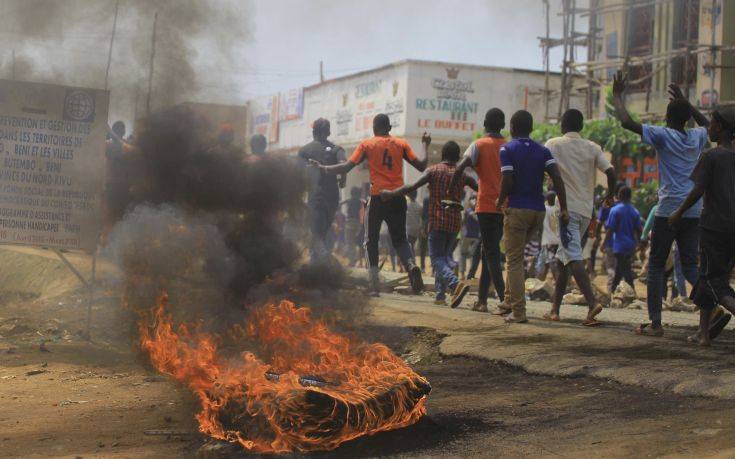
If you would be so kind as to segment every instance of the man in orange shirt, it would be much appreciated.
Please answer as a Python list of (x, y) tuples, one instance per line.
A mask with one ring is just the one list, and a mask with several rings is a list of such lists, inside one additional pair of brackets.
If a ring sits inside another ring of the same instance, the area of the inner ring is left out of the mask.
[[(387, 224), (392, 243), (405, 268), (414, 292), (419, 293), (424, 287), (420, 268), (416, 266), (413, 253), (407, 240), (406, 229), (406, 214), (407, 206), (405, 197), (401, 196), (382, 201), (380, 196), (381, 190), (392, 190), (403, 186), (403, 163), (404, 159), (421, 173), (425, 170), (428, 156), (420, 161), (406, 140), (390, 136), (391, 125), (389, 117), (384, 114), (379, 114), (374, 117), (373, 124), (374, 137), (363, 141), (348, 160), (342, 163), (330, 166), (325, 166), (313, 161), (323, 173), (338, 174), (345, 174), (367, 159), (370, 175), (370, 198), (367, 213), (366, 247), (370, 272), (371, 293), (374, 297), (379, 295), (379, 252), (378, 248), (380, 231), (383, 221)], [(426, 151), (432, 139), (425, 133), (422, 142)]]
[(474, 311), (488, 312), (487, 301), (490, 284), (492, 281), (501, 303), (504, 299), (505, 285), (502, 273), (500, 243), (503, 236), (503, 214), (496, 206), (496, 201), (499, 195), (501, 178), (500, 148), (507, 142), (500, 132), (505, 126), (505, 117), (503, 111), (497, 108), (492, 108), (486, 113), (484, 122), (485, 136), (472, 143), (465, 153), (464, 158), (458, 165), (455, 171), (451, 187), (463, 177), (464, 171), (467, 167), (472, 167), (478, 175), (479, 192), (477, 197), (476, 212), (480, 226), (482, 245), (482, 271), (479, 284), (478, 301), (473, 307)]

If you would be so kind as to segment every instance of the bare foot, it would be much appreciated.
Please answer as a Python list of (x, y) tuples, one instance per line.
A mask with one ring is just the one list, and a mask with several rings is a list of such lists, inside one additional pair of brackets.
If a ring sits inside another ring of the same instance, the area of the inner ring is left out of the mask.
[(560, 317), (558, 313), (557, 313), (552, 310), (544, 315), (543, 317), (545, 320), (557, 322), (560, 321)]

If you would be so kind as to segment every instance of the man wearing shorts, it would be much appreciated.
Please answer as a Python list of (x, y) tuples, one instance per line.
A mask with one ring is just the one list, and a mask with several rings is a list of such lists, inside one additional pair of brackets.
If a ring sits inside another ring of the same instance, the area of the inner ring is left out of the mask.
[(596, 325), (595, 316), (601, 312), (602, 306), (597, 304), (583, 253), (583, 248), (587, 239), (588, 229), (594, 209), (594, 192), (597, 171), (603, 171), (607, 175), (608, 194), (606, 201), (611, 202), (615, 186), (615, 172), (600, 146), (581, 137), (584, 120), (582, 113), (576, 109), (569, 109), (562, 115), (561, 126), (563, 136), (550, 139), (546, 144), (557, 164), (566, 188), (569, 219), (569, 225), (559, 224), (560, 244), (556, 254), (559, 274), (552, 300), (551, 311), (544, 316), (547, 320), (559, 321), (560, 306), (568, 284), (569, 276), (573, 276), (587, 302), (589, 310), (585, 325)]

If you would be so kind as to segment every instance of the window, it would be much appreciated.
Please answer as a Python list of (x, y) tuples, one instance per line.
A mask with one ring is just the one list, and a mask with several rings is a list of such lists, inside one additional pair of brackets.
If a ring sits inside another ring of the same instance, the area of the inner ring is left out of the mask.
[[(673, 49), (687, 48), (687, 42), (691, 45), (695, 45), (698, 41), (698, 32), (700, 0), (675, 0), (675, 11), (673, 27)], [(692, 85), (696, 84), (697, 64), (697, 54), (690, 54), (688, 58), (684, 56), (674, 58), (671, 63), (671, 77), (672, 81), (682, 86)]]
[[(653, 48), (653, 39), (655, 7), (652, 3), (651, 5), (633, 8), (630, 12), (628, 16), (627, 48), (629, 56), (642, 56), (651, 55)], [(647, 78), (636, 83), (636, 81), (640, 80), (650, 75), (652, 69), (650, 63), (642, 65), (637, 65), (629, 69), (629, 78), (632, 83), (630, 87), (631, 91), (646, 91), (651, 83), (651, 79)]]

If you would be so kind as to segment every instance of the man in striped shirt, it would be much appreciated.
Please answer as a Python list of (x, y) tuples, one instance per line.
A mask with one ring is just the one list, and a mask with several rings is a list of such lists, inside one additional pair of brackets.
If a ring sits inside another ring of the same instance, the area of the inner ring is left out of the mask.
[(460, 148), (456, 142), (450, 141), (442, 147), (442, 162), (428, 168), (416, 183), (409, 185), (405, 185), (397, 189), (381, 191), (381, 198), (387, 201), (400, 197), (415, 190), (428, 183), (430, 192), (429, 199), (428, 232), (429, 252), (435, 277), (436, 305), (446, 305), (446, 291), (451, 293), (450, 307), (457, 308), (469, 290), (469, 285), (459, 281), (453, 269), (452, 252), (462, 221), (461, 193), (465, 185), (477, 191), (477, 183), (470, 175), (464, 175), (450, 187), (460, 153)]

